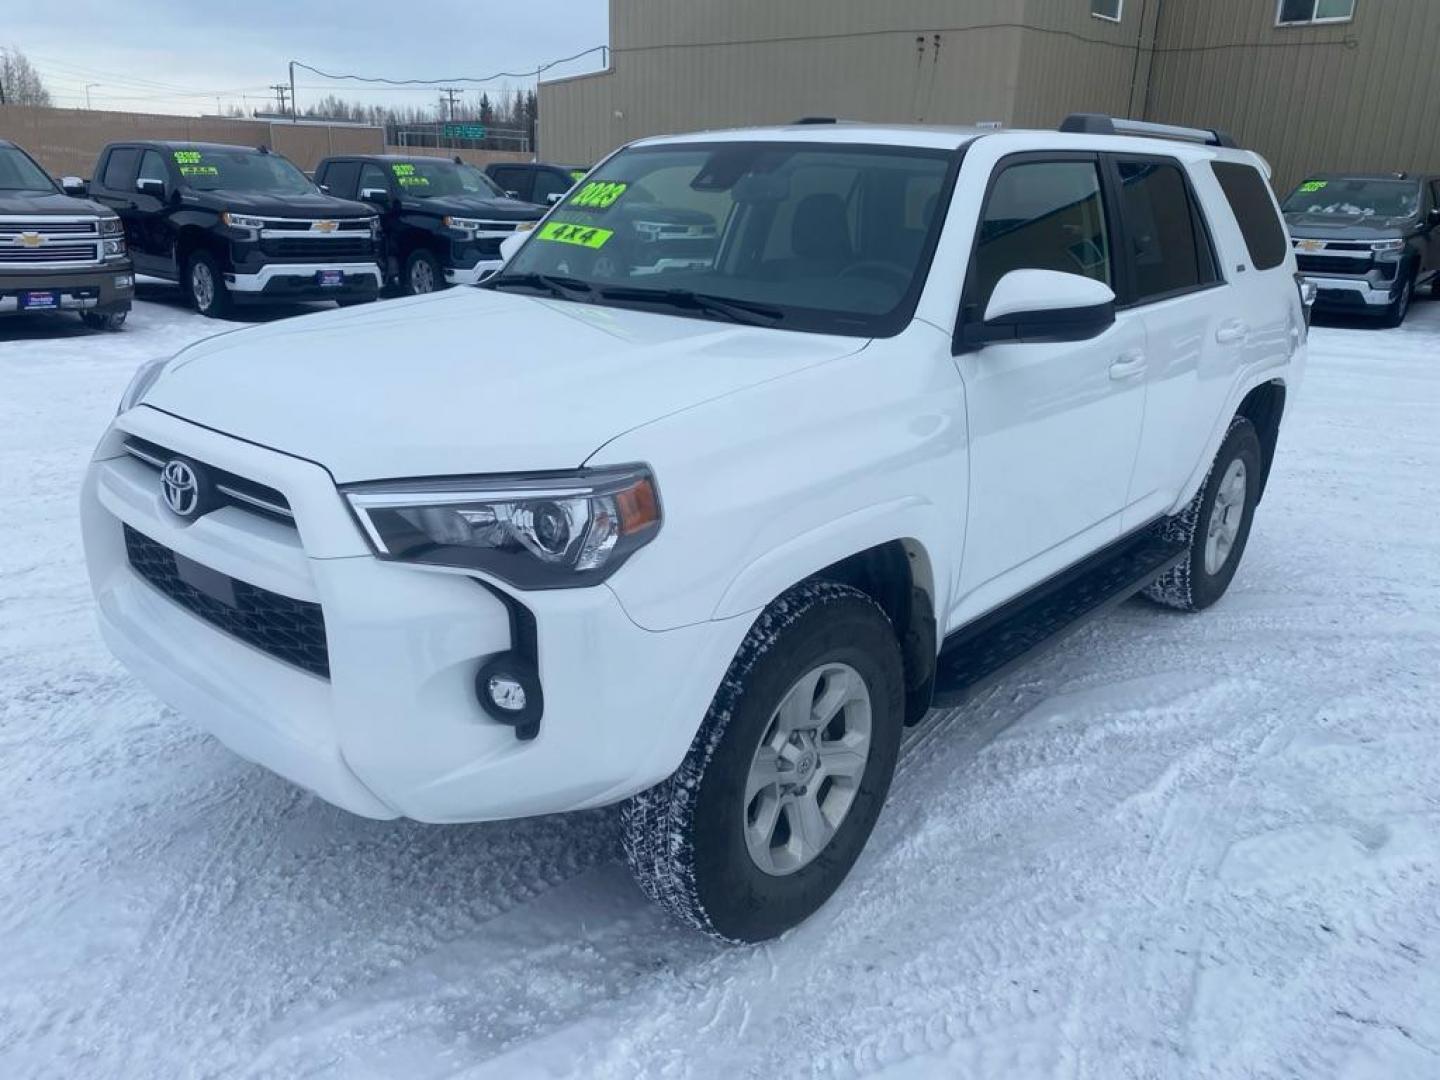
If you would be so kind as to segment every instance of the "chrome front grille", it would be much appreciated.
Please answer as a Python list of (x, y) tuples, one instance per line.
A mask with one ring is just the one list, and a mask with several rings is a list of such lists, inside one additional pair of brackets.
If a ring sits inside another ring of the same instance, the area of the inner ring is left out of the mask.
[(28, 217), (0, 215), (0, 266), (24, 267), (29, 269), (99, 264), (102, 260), (99, 219), (95, 217)]
[[(227, 504), (294, 524), (294, 515), (288, 500), (283, 493), (275, 489), (202, 462), (195, 462), (207, 471), (217, 491)], [(159, 472), (169, 460), (178, 456), (195, 461), (187, 455), (180, 455), (147, 440), (132, 436), (125, 439), (124, 448), (127, 453), (155, 469), (158, 483)]]

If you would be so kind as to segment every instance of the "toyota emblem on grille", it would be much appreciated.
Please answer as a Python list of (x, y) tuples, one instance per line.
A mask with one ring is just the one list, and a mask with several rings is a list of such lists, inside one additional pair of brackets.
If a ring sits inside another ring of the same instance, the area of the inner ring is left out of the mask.
[(161, 485), (163, 497), (170, 510), (179, 516), (188, 518), (196, 516), (201, 500), (200, 480), (194, 468), (188, 462), (178, 459), (172, 459), (162, 468)]

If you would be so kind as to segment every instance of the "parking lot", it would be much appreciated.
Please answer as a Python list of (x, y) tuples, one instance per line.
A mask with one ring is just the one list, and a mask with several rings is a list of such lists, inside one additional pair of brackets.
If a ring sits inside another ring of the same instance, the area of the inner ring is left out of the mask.
[[(136, 364), (227, 327), (186, 310), (171, 289), (145, 285), (125, 331), (94, 335), (72, 320), (11, 319), (0, 330), (0, 796), (0, 1074), (7, 1076), (790, 1076), (1437, 1076), (1440, 1059), (1440, 849), (1440, 301), (1422, 299), (1399, 330), (1338, 323), (1313, 330), (1308, 378), (1283, 434), (1274, 475), (1231, 593), (1206, 616), (1189, 619), (1135, 600), (930, 729), (908, 752), (873, 841), (839, 895), (811, 921), (769, 946), (727, 949), (674, 925), (644, 901), (619, 862), (611, 811), (493, 825), (436, 827), (355, 819), (233, 755), (159, 704), (112, 660), (96, 635), (78, 535), (77, 493), (85, 461)], [(247, 312), (255, 320), (296, 314), (294, 307)]]

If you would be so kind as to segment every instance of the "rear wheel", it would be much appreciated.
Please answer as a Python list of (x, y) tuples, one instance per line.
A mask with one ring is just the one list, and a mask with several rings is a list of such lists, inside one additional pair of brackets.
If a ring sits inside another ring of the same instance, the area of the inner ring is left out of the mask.
[(1165, 523), (1166, 538), (1184, 541), (1188, 549), (1184, 561), (1145, 590), (1145, 596), (1161, 604), (1187, 611), (1198, 611), (1211, 605), (1226, 592), (1246, 546), (1259, 493), (1263, 459), (1261, 446), (1253, 424), (1242, 416), (1233, 419), (1205, 482), (1185, 511)]
[(758, 941), (774, 937), (802, 921), (824, 903), (843, 881), (868, 838), (888, 792), (897, 757), (904, 716), (902, 662), (896, 635), (885, 613), (865, 593), (834, 582), (812, 582), (794, 588), (771, 604), (755, 623), (730, 668), (684, 761), (672, 778), (628, 801), (622, 809), (624, 847), (631, 869), (648, 896), (687, 924), (729, 941)]
[(218, 264), (212, 256), (202, 251), (191, 255), (187, 263), (185, 281), (188, 294), (194, 307), (200, 314), (210, 317), (223, 317), (230, 309), (231, 299)]
[(437, 259), (428, 251), (422, 249), (414, 252), (407, 258), (401, 275), (401, 287), (406, 295), (419, 295), (433, 292), (444, 286), (443, 272)]

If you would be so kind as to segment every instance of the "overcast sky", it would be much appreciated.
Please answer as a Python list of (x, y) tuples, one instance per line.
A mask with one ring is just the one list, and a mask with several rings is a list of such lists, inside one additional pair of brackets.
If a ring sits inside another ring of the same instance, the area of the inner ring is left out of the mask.
[[(217, 104), (273, 108), (275, 98), (268, 85), (287, 81), (287, 61), (294, 59), (331, 72), (395, 78), (447, 78), (533, 70), (540, 64), (608, 43), (607, 0), (427, 0), (418, 4), (399, 0), (97, 0), (1, 0), (0, 45), (23, 51), (40, 71), (58, 106), (84, 107), (87, 82), (93, 107), (192, 114), (217, 112)], [(429, 105), (438, 97), (433, 89), (397, 90), (326, 80), (297, 69), (297, 90), (302, 108), (330, 92), (357, 101)], [(598, 53), (547, 72), (546, 78), (600, 68)], [(493, 93), (505, 84), (515, 88), (535, 80), (503, 79), (485, 85)]]

